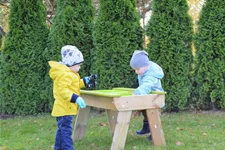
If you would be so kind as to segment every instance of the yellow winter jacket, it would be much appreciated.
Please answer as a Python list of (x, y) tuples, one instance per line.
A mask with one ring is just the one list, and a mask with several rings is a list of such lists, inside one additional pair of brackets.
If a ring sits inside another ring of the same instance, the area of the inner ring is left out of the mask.
[(66, 66), (65, 65), (55, 61), (50, 61), (48, 62), (51, 68), (49, 72), (49, 74), (53, 81), (53, 91), (54, 99), (55, 99), (52, 112), (52, 116), (59, 116), (72, 115), (76, 115), (78, 112), (78, 106), (76, 103), (72, 103), (71, 100), (73, 93), (79, 96), (80, 94), (80, 88), (84, 87), (85, 86), (83, 80), (81, 79), (80, 78), (79, 74), (73, 72)]

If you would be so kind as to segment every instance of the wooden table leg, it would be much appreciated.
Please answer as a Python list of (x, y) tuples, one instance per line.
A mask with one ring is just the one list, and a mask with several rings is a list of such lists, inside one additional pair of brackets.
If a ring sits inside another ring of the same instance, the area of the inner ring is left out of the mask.
[(79, 113), (78, 113), (74, 127), (73, 133), (72, 137), (73, 141), (83, 139), (85, 134), (87, 124), (90, 112), (90, 108), (91, 108), (90, 106), (86, 106), (86, 108), (80, 109), (79, 108)]
[(149, 123), (149, 125), (151, 130), (153, 143), (155, 146), (159, 146), (166, 145), (164, 136), (163, 129), (161, 124), (160, 113), (158, 109), (150, 109), (146, 110)]
[(107, 108), (106, 113), (107, 111), (108, 122), (112, 136), (114, 135), (115, 127), (117, 122), (118, 112), (119, 111), (108, 110)]
[(118, 113), (117, 122), (115, 127), (114, 136), (113, 134), (113, 139), (111, 147), (111, 150), (124, 150), (126, 139), (128, 131), (130, 121), (131, 117), (132, 111), (119, 111)]

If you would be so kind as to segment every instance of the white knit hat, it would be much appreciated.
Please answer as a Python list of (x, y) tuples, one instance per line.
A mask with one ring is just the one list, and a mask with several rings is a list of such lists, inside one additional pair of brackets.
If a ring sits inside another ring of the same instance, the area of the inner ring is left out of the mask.
[(69, 67), (79, 64), (84, 62), (83, 56), (81, 52), (80, 52), (76, 46), (68, 45), (64, 46), (61, 49), (62, 60), (63, 64), (64, 64)]
[(137, 69), (139, 68), (148, 66), (150, 63), (148, 56), (148, 53), (146, 51), (142, 50), (135, 50), (130, 61), (130, 65), (133, 69)]

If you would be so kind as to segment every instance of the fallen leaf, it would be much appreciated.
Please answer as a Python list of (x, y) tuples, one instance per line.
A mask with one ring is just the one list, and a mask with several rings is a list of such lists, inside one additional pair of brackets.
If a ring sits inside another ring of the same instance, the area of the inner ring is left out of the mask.
[(202, 133), (203, 136), (207, 136), (207, 133), (203, 132)]
[(90, 146), (94, 147), (96, 145), (93, 143), (91, 143)]
[(133, 133), (130, 129), (129, 131), (130, 135), (133, 136), (135, 135)]
[(178, 127), (175, 129), (179, 132), (183, 130), (184, 129)]
[(186, 121), (186, 118), (184, 117), (183, 116), (182, 121)]
[(216, 126), (216, 124), (212, 124), (212, 127), (215, 128)]
[(183, 145), (183, 143), (179, 141), (178, 142), (177, 140), (176, 145), (179, 146)]
[(132, 149), (135, 150), (138, 148), (135, 146), (133, 146)]
[(107, 123), (99, 123), (99, 126), (107, 126)]
[(6, 150), (7, 146), (3, 146), (2, 148), (1, 146), (1, 150)]

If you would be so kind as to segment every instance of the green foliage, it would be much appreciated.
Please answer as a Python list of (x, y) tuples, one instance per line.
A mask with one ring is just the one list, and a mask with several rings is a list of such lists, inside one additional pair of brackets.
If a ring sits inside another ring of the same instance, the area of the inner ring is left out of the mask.
[(196, 52), (195, 71), (193, 95), (192, 102), (196, 108), (201, 109), (206, 109), (225, 108), (225, 48), (225, 23), (224, 25), (225, 19), (225, 10), (224, 8), (225, 0), (219, 0), (215, 1), (211, 0), (207, 0), (203, 7), (198, 25), (199, 27), (198, 32), (195, 36), (195, 45), (197, 50)]
[(0, 33), (0, 49), (1, 51), (2, 40), (3, 36), (1, 31)]
[(82, 67), (83, 73), (88, 74), (90, 69), (90, 59), (91, 61), (90, 55), (92, 48), (93, 50), (92, 37), (92, 26), (94, 14), (94, 10), (93, 9), (91, 0), (58, 0), (57, 3), (57, 8), (56, 15), (53, 20), (53, 24), (49, 35), (49, 40), (48, 38), (49, 43), (47, 48), (45, 52), (48, 60), (56, 60), (60, 61), (61, 59), (61, 55), (60, 51), (62, 46), (67, 45), (73, 45), (75, 46), (83, 53), (85, 61), (84, 65)]
[[(44, 55), (47, 60), (52, 60), (61, 61), (61, 47), (65, 45), (73, 45), (77, 47), (81, 51), (84, 56), (85, 63), (83, 65), (80, 73), (82, 77), (90, 73), (91, 59), (91, 52), (93, 48), (92, 35), (92, 25), (93, 21), (94, 13), (91, 0), (57, 0), (57, 6), (56, 15), (53, 20), (53, 24), (49, 36), (47, 49), (45, 51)], [(47, 71), (46, 78), (46, 84), (49, 85), (43, 92), (43, 96), (49, 99), (53, 99), (52, 90), (52, 82)], [(49, 66), (48, 69), (49, 71)]]
[(114, 87), (133, 87), (137, 86), (136, 76), (129, 65), (129, 61), (134, 50), (142, 48), (143, 39), (142, 38), (142, 30), (139, 23), (139, 19), (138, 15), (136, 11), (136, 6), (129, 0), (120, 0), (116, 1), (110, 0), (100, 0), (100, 6), (99, 15), (96, 21), (93, 33), (94, 44), (96, 49), (94, 53), (94, 63), (92, 70), (98, 74), (98, 81), (100, 89), (110, 89)]
[(42, 100), (40, 97), (40, 91), (45, 87), (43, 79), (45, 74), (46, 62), (42, 56), (43, 51), (46, 46), (46, 42), (48, 33), (48, 29), (45, 20), (46, 15), (44, 6), (41, 0), (12, 0), (10, 6), (9, 31), (6, 36), (4, 48), (1, 55), (0, 66), (0, 90), (1, 110), (3, 114), (33, 114), (49, 110), (49, 104), (48, 100)]
[[(143, 118), (138, 116), (134, 119), (130, 120), (129, 130), (127, 136), (124, 150), (195, 150), (223, 150), (225, 146), (224, 138), (225, 128), (224, 118), (225, 114), (224, 112), (204, 112), (202, 113), (176, 113), (168, 114), (162, 113), (161, 117), (164, 134), (166, 142), (166, 146), (154, 146), (152, 142), (149, 142), (146, 138), (146, 136), (142, 137), (136, 135), (136, 131), (142, 127), (142, 122)], [(51, 150), (55, 140), (55, 133), (57, 129), (55, 116), (54, 118), (49, 115), (37, 115), (39, 116), (21, 117), (17, 117), (12, 119), (0, 120), (1, 132), (0, 145), (0, 149), (4, 150)], [(107, 122), (107, 117), (104, 112), (100, 115), (95, 115), (96, 112), (91, 112), (91, 117), (89, 117), (84, 139), (74, 141), (74, 148), (77, 150), (105, 150), (110, 149), (112, 142), (112, 136), (109, 125)], [(182, 144), (178, 145), (180, 141)]]
[(150, 38), (150, 43), (147, 49), (151, 60), (157, 63), (163, 68), (165, 75), (162, 81), (164, 90), (167, 91), (166, 100), (166, 107), (167, 111), (176, 111), (184, 109), (186, 105), (190, 92), (191, 83), (189, 78), (189, 74), (192, 60), (192, 53), (191, 46), (193, 30), (192, 27), (192, 21), (188, 13), (188, 6), (186, 0), (155, 0), (153, 4), (153, 13), (150, 20), (148, 24), (146, 33)]

